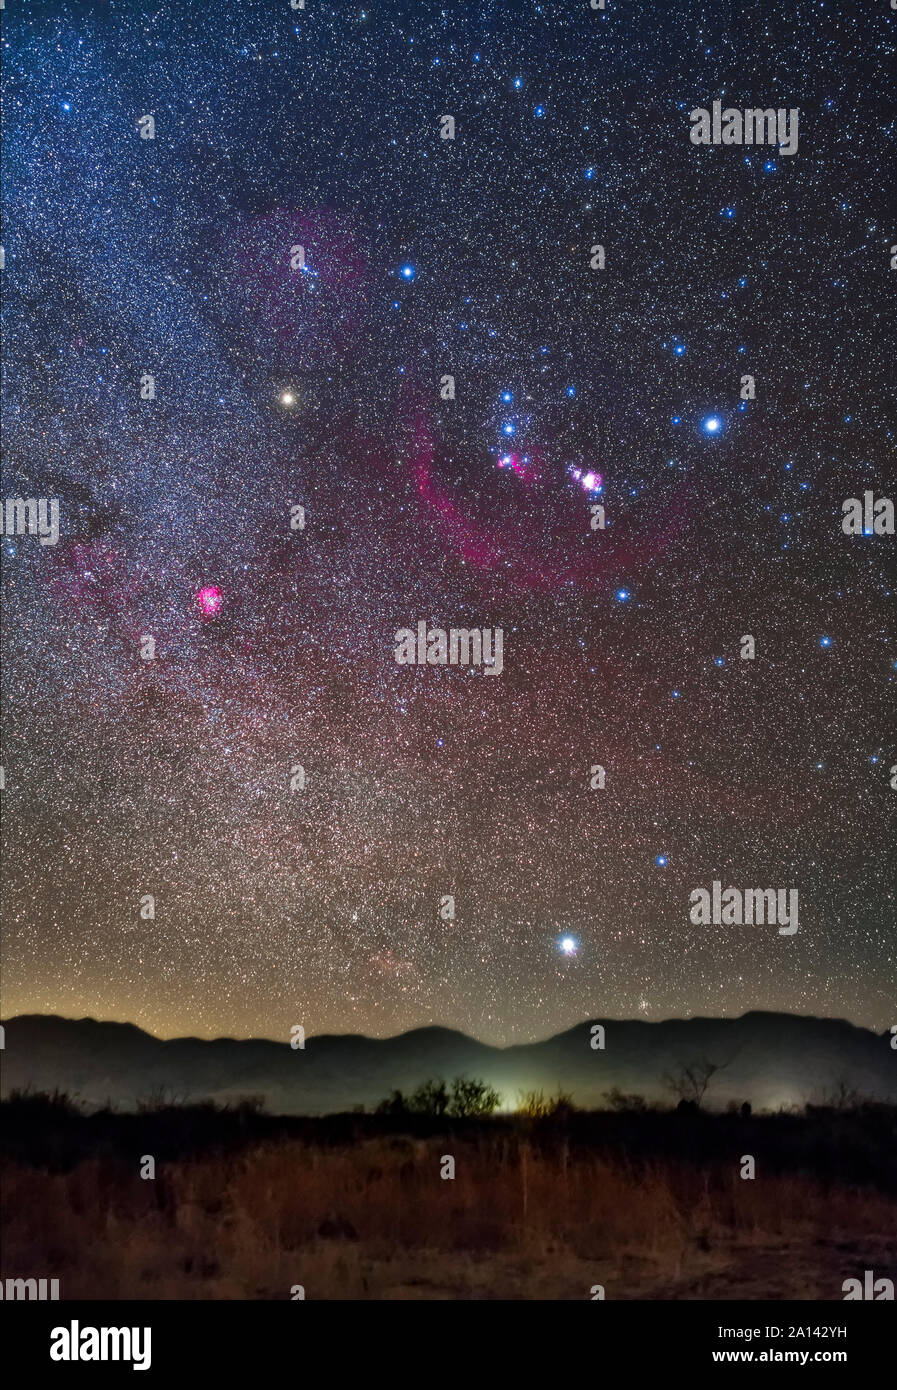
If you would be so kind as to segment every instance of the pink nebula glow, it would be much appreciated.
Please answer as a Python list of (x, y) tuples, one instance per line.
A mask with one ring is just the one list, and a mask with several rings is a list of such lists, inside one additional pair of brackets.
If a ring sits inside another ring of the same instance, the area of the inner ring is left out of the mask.
[(207, 617), (214, 617), (219, 611), (223, 601), (223, 596), (218, 586), (206, 586), (199, 590), (196, 596), (196, 602), (202, 614)]

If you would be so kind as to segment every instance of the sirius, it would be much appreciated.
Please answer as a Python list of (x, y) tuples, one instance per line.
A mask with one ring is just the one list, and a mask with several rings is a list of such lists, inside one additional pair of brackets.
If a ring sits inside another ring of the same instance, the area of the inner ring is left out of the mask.
[(722, 421), (719, 416), (713, 415), (704, 419), (701, 426), (704, 432), (710, 435), (718, 434), (721, 430), (722, 426)]

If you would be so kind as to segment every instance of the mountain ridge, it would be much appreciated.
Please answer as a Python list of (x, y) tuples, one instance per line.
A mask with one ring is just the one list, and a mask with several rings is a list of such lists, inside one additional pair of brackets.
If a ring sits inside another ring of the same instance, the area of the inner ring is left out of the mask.
[[(539, 1041), (498, 1047), (436, 1024), (377, 1039), (360, 1034), (309, 1035), (303, 1048), (292, 1049), (289, 1040), (181, 1037), (162, 1039), (133, 1023), (46, 1014), (20, 1014), (5, 1021), (6, 1047), (0, 1055), (2, 1089), (63, 1090), (96, 1107), (108, 1102), (129, 1108), (162, 1089), (190, 1099), (235, 1100), (247, 1094), (260, 1095), (270, 1111), (317, 1114), (374, 1105), (394, 1089), (411, 1090), (431, 1075), (474, 1074), (495, 1087), (509, 1108), (521, 1090), (565, 1090), (578, 1105), (596, 1107), (613, 1088), (644, 1095), (647, 1100), (671, 1099), (663, 1078), (696, 1060), (706, 1059), (718, 1066), (706, 1097), (711, 1108), (746, 1099), (765, 1109), (805, 1103), (843, 1087), (877, 1099), (897, 1100), (897, 1053), (891, 1048), (889, 1029), (880, 1035), (851, 1021), (754, 1009), (736, 1018), (588, 1020)], [(596, 1026), (603, 1028), (603, 1047), (593, 1046)]]

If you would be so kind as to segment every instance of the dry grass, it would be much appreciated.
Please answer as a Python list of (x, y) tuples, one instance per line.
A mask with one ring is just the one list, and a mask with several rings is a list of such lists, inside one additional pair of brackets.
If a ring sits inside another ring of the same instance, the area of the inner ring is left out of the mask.
[[(140, 1180), (138, 1160), (89, 1159), (63, 1175), (7, 1163), (2, 1188), (4, 1277), (28, 1274), (60, 1277), (62, 1298), (289, 1299), (292, 1284), (303, 1284), (307, 1298), (588, 1298), (592, 1284), (604, 1284), (608, 1298), (768, 1297), (841, 1299), (841, 1281), (866, 1266), (888, 1273), (887, 1251), (897, 1239), (897, 1203), (882, 1194), (821, 1186), (794, 1175), (741, 1180), (737, 1162), (701, 1169), (673, 1162), (634, 1165), (560, 1147), (543, 1153), (524, 1136), (482, 1142), (377, 1138), (334, 1150), (291, 1140), (258, 1145), (235, 1155), (159, 1164), (156, 1180)], [(451, 1150), (457, 1163), (454, 1181), (440, 1178), (441, 1155)]]

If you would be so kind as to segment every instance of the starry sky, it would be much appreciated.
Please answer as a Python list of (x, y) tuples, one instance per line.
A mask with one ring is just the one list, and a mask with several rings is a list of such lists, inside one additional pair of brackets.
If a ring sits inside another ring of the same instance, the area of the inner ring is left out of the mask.
[[(840, 1016), (880, 1030), (894, 1022), (897, 637), (893, 535), (844, 536), (843, 499), (895, 495), (893, 93), (897, 16), (886, 4), (610, 1), (598, 12), (584, 0), (336, 3), (32, 3), (9, 0), (3, 15), (3, 495), (60, 499), (60, 542), (3, 537), (3, 1010), (129, 1020), (157, 1033), (289, 1037), (289, 1028), (384, 1035), (438, 1023), (502, 1044), (544, 1037), (587, 1018), (735, 1015), (757, 1008)], [(800, 890), (800, 928), (692, 926), (688, 894), (714, 882)], [(435, 627), (502, 627), (504, 671), (396, 664), (395, 632), (422, 619)], [(799, 149), (692, 145), (689, 111), (724, 105), (800, 109)], [(756, 638), (756, 659), (740, 659), (742, 635)]]

